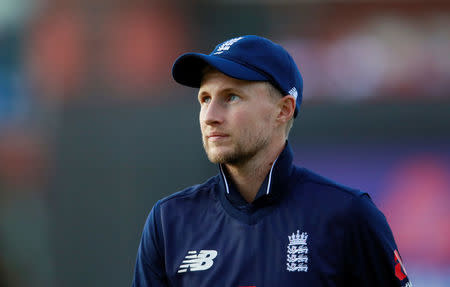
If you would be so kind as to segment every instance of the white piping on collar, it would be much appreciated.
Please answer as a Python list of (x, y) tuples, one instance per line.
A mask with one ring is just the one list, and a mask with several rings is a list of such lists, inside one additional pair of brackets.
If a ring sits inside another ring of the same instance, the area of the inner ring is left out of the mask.
[(269, 194), (270, 190), (270, 186), (271, 182), (272, 174), (273, 169), (278, 158), (277, 156), (277, 158), (272, 165), (269, 175), (269, 180), (268, 182), (266, 194)]
[[(278, 158), (277, 156), (277, 159), (274, 161), (270, 170), (268, 183), (267, 188), (266, 194), (269, 194), (270, 190), (270, 187), (272, 175), (273, 169), (275, 165)], [(222, 164), (219, 164), (220, 169), (225, 182), (226, 190), (227, 194), (229, 194), (229, 188), (225, 173), (224, 172), (222, 166)]]
[(231, 193), (229, 191), (229, 189), (225, 173), (224, 172), (221, 164), (219, 165), (223, 178), (224, 178), (227, 194)]

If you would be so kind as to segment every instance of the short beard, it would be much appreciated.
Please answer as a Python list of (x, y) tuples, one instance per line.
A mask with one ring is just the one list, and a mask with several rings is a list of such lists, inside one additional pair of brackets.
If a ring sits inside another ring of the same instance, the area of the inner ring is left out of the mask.
[(253, 158), (256, 154), (267, 146), (270, 141), (266, 138), (259, 138), (256, 142), (246, 147), (241, 144), (237, 145), (234, 151), (221, 155), (214, 155), (209, 154), (205, 142), (203, 142), (204, 148), (209, 160), (213, 163), (218, 164), (227, 164), (235, 166), (239, 166), (243, 165)]

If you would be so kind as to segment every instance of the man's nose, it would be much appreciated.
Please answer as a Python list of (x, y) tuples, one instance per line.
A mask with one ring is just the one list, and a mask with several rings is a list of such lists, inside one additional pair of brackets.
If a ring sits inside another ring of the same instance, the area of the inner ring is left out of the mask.
[(210, 125), (219, 124), (223, 122), (223, 120), (224, 112), (223, 107), (219, 101), (215, 99), (211, 99), (210, 103), (204, 108), (203, 120), (205, 124)]

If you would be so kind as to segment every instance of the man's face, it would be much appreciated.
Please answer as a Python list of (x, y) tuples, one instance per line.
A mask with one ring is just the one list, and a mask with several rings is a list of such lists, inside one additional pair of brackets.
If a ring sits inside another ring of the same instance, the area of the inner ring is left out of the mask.
[(210, 161), (214, 163), (231, 164), (243, 164), (260, 152), (264, 152), (270, 143), (275, 128), (276, 100), (270, 95), (266, 83), (240, 80), (229, 77), (217, 71), (210, 71), (204, 75), (199, 91), (198, 97), (201, 107), (199, 116), (204, 148)]

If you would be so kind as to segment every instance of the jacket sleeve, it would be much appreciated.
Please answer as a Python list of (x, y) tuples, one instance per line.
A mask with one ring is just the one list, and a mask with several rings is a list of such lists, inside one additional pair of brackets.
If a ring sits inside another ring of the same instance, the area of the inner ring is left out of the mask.
[(374, 204), (367, 194), (363, 194), (353, 199), (350, 215), (348, 219), (350, 226), (348, 231), (345, 250), (347, 277), (350, 286), (363, 286), (408, 287), (412, 286), (408, 278), (391, 230), (384, 215)]
[(137, 254), (134, 276), (132, 287), (159, 287), (168, 286), (166, 272), (165, 273), (164, 254), (164, 250), (162, 236), (160, 209), (160, 204), (158, 201), (151, 211), (147, 219), (143, 230), (141, 239)]

